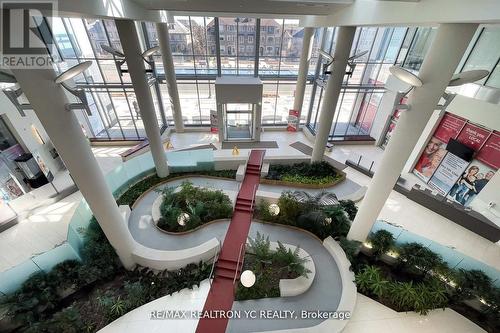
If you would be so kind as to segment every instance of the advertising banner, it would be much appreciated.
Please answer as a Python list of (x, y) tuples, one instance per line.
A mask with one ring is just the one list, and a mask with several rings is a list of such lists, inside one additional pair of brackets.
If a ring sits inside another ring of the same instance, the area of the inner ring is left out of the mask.
[(298, 128), (299, 122), (299, 111), (295, 110), (289, 110), (288, 122), (287, 131), (296, 132)]
[(457, 140), (467, 146), (477, 151), (482, 147), (491, 132), (491, 131), (469, 123), (465, 125), (465, 126), (458, 136)]
[(460, 118), (448, 113), (445, 113), (434, 133), (434, 137), (438, 138), (440, 140), (445, 143), (449, 143), (448, 142), (450, 138), (456, 138), (458, 134), (459, 134), (466, 123), (466, 120)]
[(218, 133), (218, 118), (217, 111), (215, 110), (210, 110), (210, 119), (211, 133)]
[(466, 120), (448, 113), (445, 113), (434, 133), (434, 134), (428, 142), (426, 146), (414, 168), (413, 173), (427, 183), (436, 170), (446, 154), (446, 145), (450, 138), (456, 138), (466, 123)]
[(32, 152), (32, 154), (35, 159), (35, 160), (40, 168), (40, 169), (46, 177), (49, 182), (52, 182), (54, 178), (53, 174), (52, 173), (45, 163), (42, 155), (43, 155), (41, 150), (36, 151)]
[(500, 169), (500, 133), (494, 131), (485, 143), (477, 155), (476, 159), (496, 170)]
[(436, 170), (447, 152), (446, 149), (446, 143), (437, 138), (438, 137), (433, 136), (428, 142), (417, 163), (414, 168), (413, 173), (418, 177), (424, 181), (428, 182), (430, 178)]
[(449, 152), (448, 152), (443, 159), (439, 166), (435, 171), (428, 183), (429, 187), (437, 191), (440, 195), (445, 195), (449, 192), (465, 170), (467, 168), (468, 162)]
[(467, 169), (458, 180), (448, 194), (448, 198), (453, 200), (467, 207), (468, 207), (477, 194), (484, 188), (494, 175), (496, 170), (492, 169), (487, 165), (477, 160), (473, 160), (467, 168)]

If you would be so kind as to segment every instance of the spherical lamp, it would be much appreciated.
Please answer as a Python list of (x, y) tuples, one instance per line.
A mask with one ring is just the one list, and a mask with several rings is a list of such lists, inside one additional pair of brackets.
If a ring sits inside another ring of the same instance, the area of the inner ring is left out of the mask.
[(256, 278), (255, 274), (250, 270), (247, 270), (243, 271), (240, 277), (240, 281), (243, 286), (247, 288), (249, 288), (253, 286), (255, 284)]
[(269, 213), (273, 216), (277, 216), (280, 212), (280, 207), (276, 204), (270, 204), (268, 208)]
[(188, 222), (190, 218), (189, 214), (185, 213), (183, 213), (178, 216), (177, 221), (180, 226), (185, 226), (187, 222)]

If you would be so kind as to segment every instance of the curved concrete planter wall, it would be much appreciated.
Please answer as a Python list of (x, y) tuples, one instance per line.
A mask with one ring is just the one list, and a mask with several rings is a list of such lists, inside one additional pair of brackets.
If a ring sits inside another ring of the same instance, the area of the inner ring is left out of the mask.
[[(351, 264), (339, 244), (333, 239), (333, 238), (329, 237), (323, 241), (323, 245), (332, 256), (338, 267), (341, 275), (342, 287), (342, 295), (338, 306), (337, 311), (349, 312), (352, 316), (356, 302), (357, 294), (357, 289), (354, 282), (354, 273), (350, 269)], [(343, 331), (350, 317), (343, 320), (335, 319), (327, 319), (320, 324), (315, 326), (304, 328), (293, 329), (274, 331), (266, 331), (266, 333), (338, 333)]]
[[(310, 271), (306, 277), (303, 276), (292, 279), (280, 279), (279, 284), (280, 293), (280, 297), (285, 297), (296, 296), (306, 292), (311, 286), (314, 280), (316, 272), (315, 265), (313, 260), (311, 256), (304, 250), (300, 247), (299, 252), (300, 258), (307, 258), (308, 260), (304, 265), (306, 269)], [(288, 244), (283, 244), (286, 249), (290, 249), (294, 252), (297, 246)], [(271, 242), (271, 249), (275, 251), (278, 247), (278, 242)]]

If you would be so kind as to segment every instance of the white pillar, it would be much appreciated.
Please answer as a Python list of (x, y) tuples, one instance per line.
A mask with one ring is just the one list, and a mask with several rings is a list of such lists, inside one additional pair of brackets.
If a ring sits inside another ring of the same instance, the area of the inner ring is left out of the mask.
[(323, 100), (318, 123), (318, 128), (316, 133), (311, 162), (318, 162), (323, 160), (323, 156), (330, 132), (340, 93), (352, 44), (354, 38), (356, 27), (339, 27), (334, 56), (334, 61), (332, 65), (332, 74), (328, 80), (327, 85), (323, 94)]
[(348, 238), (361, 241), (365, 240), (385, 203), (413, 149), (435, 109), (475, 32), (478, 26), (477, 24), (440, 24), (435, 37), (419, 71), (419, 75), (424, 86), (416, 88), (409, 94), (407, 103), (411, 106), (411, 110), (402, 113), (390, 140), (387, 146), (349, 232)]
[(135, 93), (141, 116), (149, 143), (157, 174), (161, 178), (165, 177), (169, 174), (166, 157), (161, 138), (158, 122), (155, 111), (153, 100), (146, 76), (145, 67), (145, 62), (143, 58), (136, 28), (132, 20), (119, 20), (115, 20), (117, 29), (125, 56), (127, 66)]
[(123, 218), (112, 194), (106, 183), (104, 176), (91, 150), (88, 142), (74, 113), (83, 111), (68, 111), (65, 107), (69, 102), (63, 88), (54, 82), (56, 75), (52, 69), (31, 69), (27, 70), (11, 68), (20, 86), (33, 108), (37, 116), (58, 152), (109, 241), (116, 251), (124, 267), (130, 269), (135, 265), (132, 256), (134, 242), (128, 228), (127, 222)]
[(167, 23), (157, 23), (156, 27), (158, 35), (159, 45), (161, 49), (162, 60), (164, 69), (167, 87), (170, 99), (176, 132), (184, 132), (184, 127), (180, 102), (176, 79), (175, 69), (173, 61), (169, 38), (168, 25)]
[(304, 97), (307, 80), (308, 73), (310, 60), (312, 51), (314, 34), (315, 29), (311, 27), (303, 27), (304, 34), (301, 54), (296, 85), (293, 110), (299, 111), (299, 125), (300, 123), (300, 116), (301, 116)]

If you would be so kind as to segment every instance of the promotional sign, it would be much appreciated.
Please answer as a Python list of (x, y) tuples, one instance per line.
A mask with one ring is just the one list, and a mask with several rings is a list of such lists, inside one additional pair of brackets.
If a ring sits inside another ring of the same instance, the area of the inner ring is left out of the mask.
[(299, 122), (299, 111), (295, 110), (289, 110), (289, 114), (288, 121), (287, 131), (296, 132), (298, 128)]
[(214, 133), (218, 133), (218, 118), (217, 111), (215, 110), (210, 110), (210, 118), (211, 132)]
[(428, 183), (429, 187), (437, 191), (440, 195), (445, 195), (449, 192), (465, 170), (467, 168), (468, 162), (449, 152), (448, 152), (442, 160), (442, 161), (430, 179)]
[(466, 123), (466, 120), (452, 115), (446, 112), (435, 131), (433, 136), (445, 143), (449, 143), (448, 142), (450, 138), (456, 138), (459, 134)]
[(53, 174), (52, 173), (45, 163), (42, 156), (41, 151), (34, 151), (32, 154), (35, 159), (35, 160), (40, 168), (40, 169), (46, 177), (49, 182), (52, 182), (54, 178)]
[(473, 124), (467, 123), (458, 136), (457, 140), (467, 146), (477, 151), (481, 148), (487, 139), (491, 131), (485, 129)]
[(424, 181), (428, 182), (430, 178), (436, 170), (440, 164), (447, 152), (446, 149), (446, 143), (437, 138), (438, 137), (433, 136), (428, 142), (417, 163), (414, 168), (413, 173), (418, 177)]
[(456, 138), (464, 127), (466, 123), (466, 120), (447, 113), (445, 113), (434, 133), (434, 134), (428, 142), (426, 146), (414, 168), (413, 173), (423, 181), (428, 182), (430, 178), (436, 170), (446, 154), (446, 145), (450, 138)]
[(494, 175), (496, 170), (492, 169), (487, 165), (474, 159), (467, 168), (467, 169), (458, 180), (448, 194), (448, 198), (453, 200), (467, 207), (469, 206), (472, 201), (481, 191), (484, 188)]
[(500, 133), (494, 131), (485, 143), (475, 158), (478, 160), (494, 169), (500, 169)]

